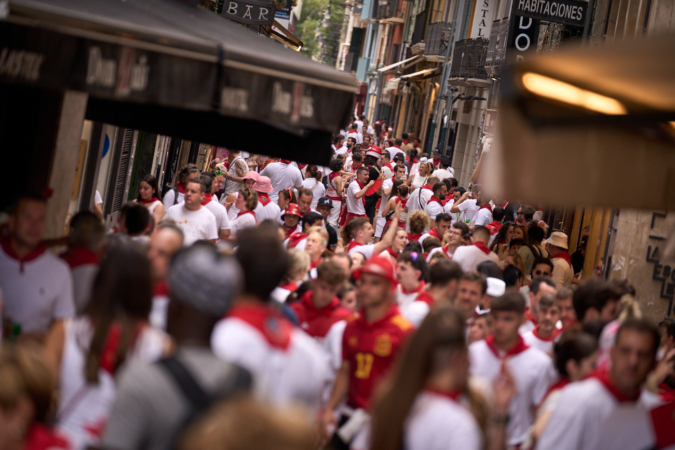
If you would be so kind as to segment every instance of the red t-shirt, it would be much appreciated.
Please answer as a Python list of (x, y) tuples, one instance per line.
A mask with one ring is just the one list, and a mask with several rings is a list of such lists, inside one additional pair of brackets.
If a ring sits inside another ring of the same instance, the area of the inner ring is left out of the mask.
[(341, 320), (346, 320), (354, 314), (342, 305), (337, 297), (334, 297), (329, 305), (318, 310), (312, 302), (312, 297), (313, 291), (308, 291), (296, 302), (291, 304), (290, 306), (297, 316), (300, 327), (312, 337), (324, 338), (327, 333), (333, 324)]
[(368, 409), (371, 396), (376, 385), (387, 372), (391, 366), (400, 347), (414, 330), (413, 326), (401, 315), (397, 306), (393, 304), (385, 317), (372, 323), (367, 323), (362, 312), (359, 317), (352, 320), (348, 323), (344, 331), (342, 345), (343, 361), (349, 362), (349, 386), (347, 403), (350, 407)]

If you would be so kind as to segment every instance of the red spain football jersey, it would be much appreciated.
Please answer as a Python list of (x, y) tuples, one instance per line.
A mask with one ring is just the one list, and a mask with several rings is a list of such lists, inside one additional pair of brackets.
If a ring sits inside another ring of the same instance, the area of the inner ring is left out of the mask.
[(354, 314), (342, 305), (337, 297), (334, 297), (329, 305), (320, 309), (316, 308), (312, 301), (312, 297), (313, 291), (307, 291), (298, 302), (292, 303), (290, 306), (298, 317), (298, 322), (301, 328), (311, 336), (321, 338), (325, 337), (331, 326), (336, 322), (347, 319)]
[(377, 383), (390, 368), (399, 349), (408, 336), (414, 331), (414, 327), (400, 314), (398, 307), (394, 304), (384, 318), (369, 324), (365, 320), (362, 312), (358, 318), (352, 319), (347, 325), (344, 331), (342, 345), (343, 361), (349, 362), (349, 387), (347, 403), (350, 407), (357, 408), (369, 409), (371, 395)]

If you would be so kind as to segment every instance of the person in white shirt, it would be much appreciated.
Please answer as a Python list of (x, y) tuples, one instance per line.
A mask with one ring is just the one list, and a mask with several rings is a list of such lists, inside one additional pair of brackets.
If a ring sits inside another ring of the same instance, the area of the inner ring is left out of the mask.
[(556, 380), (556, 374), (550, 359), (546, 354), (535, 348), (529, 347), (518, 333), (518, 327), (523, 318), (525, 303), (521, 295), (516, 292), (511, 292), (493, 300), (490, 309), (493, 333), (483, 340), (475, 342), (469, 346), (470, 373), (489, 382), (501, 376), (505, 368), (512, 373), (516, 387), (516, 392), (509, 405), (509, 414), (510, 418), (507, 428), (507, 445), (518, 447), (523, 443), (534, 420), (533, 411), (539, 405), (550, 386)]
[(192, 245), (196, 240), (209, 240), (215, 243), (218, 238), (218, 230), (216, 218), (208, 209), (202, 207), (201, 203), (205, 192), (207, 192), (205, 184), (198, 178), (189, 181), (186, 187), (184, 203), (170, 207), (165, 215), (164, 219), (173, 219), (184, 233), (184, 246)]
[(470, 230), (466, 224), (462, 222), (455, 222), (450, 227), (447, 232), (449, 239), (448, 243), (444, 246), (438, 248), (432, 249), (428, 256), (427, 262), (429, 262), (434, 254), (438, 252), (443, 252), (451, 260), (455, 252), (462, 245), (465, 238), (469, 236)]
[(487, 300), (487, 282), (485, 276), (477, 272), (464, 272), (459, 280), (457, 294), (454, 300), (454, 307), (459, 311), (463, 318), (467, 327), (469, 327), (476, 315), (476, 309), (480, 304), (484, 304)]
[(214, 353), (222, 359), (239, 365), (251, 372), (262, 396), (276, 404), (286, 406), (297, 402), (318, 412), (321, 405), (321, 396), (329, 383), (330, 370), (327, 356), (316, 341), (286, 319), (280, 311), (270, 305), (270, 294), (278, 286), (288, 269), (288, 257), (280, 242), (277, 231), (266, 228), (244, 229), (238, 236), (237, 259), (241, 265), (244, 276), (243, 294), (236, 298), (228, 314), (215, 325), (211, 338), (211, 346)]
[(155, 223), (159, 223), (165, 215), (165, 208), (162, 202), (158, 189), (157, 180), (155, 176), (151, 174), (147, 174), (139, 181), (139, 187), (138, 196), (136, 200), (139, 203), (145, 206), (153, 217)]
[(571, 285), (574, 279), (574, 272), (572, 266), (570, 254), (568, 252), (568, 238), (566, 234), (561, 232), (553, 232), (550, 237), (546, 240), (546, 250), (549, 254), (551, 260), (553, 264), (553, 271), (551, 277), (556, 284), (557, 289), (566, 286)]
[(9, 216), (8, 226), (9, 236), (0, 240), (0, 286), (4, 299), (4, 312), (3, 316), (21, 325), (21, 334), (41, 340), (50, 329), (63, 330), (64, 320), (73, 316), (75, 311), (71, 273), (67, 263), (46, 250), (41, 244), (45, 231), (47, 212), (46, 200), (40, 196), (22, 195), (14, 203)]
[(534, 315), (538, 308), (540, 299), (545, 295), (550, 293), (554, 293), (556, 289), (554, 284), (551, 279), (545, 276), (539, 276), (534, 278), (530, 284), (527, 294), (524, 294), (523, 290), (521, 289), (520, 293), (529, 304), (526, 308), (524, 321), (519, 328), (519, 332), (523, 334), (534, 329), (538, 325), (538, 320)]
[(392, 163), (389, 151), (383, 150), (379, 162), (378, 160), (378, 164), (382, 169), (383, 173), (385, 174), (385, 179), (389, 179), (393, 177), (394, 173), (393, 171), (395, 167)]
[[(354, 253), (361, 253), (366, 259), (370, 258), (374, 255), (378, 255), (391, 246), (397, 231), (398, 227), (394, 226), (389, 227), (380, 241), (374, 244), (368, 244), (374, 235), (374, 229), (366, 217), (355, 218), (348, 222), (343, 229), (342, 233), (343, 237), (343, 242), (347, 244), (344, 251), (351, 255)], [(391, 221), (395, 224), (398, 220), (402, 209), (401, 204), (397, 204)]]
[(362, 134), (360, 132), (361, 128), (358, 124), (354, 123), (351, 127), (350, 131), (347, 134), (347, 138), (353, 138), (357, 144), (362, 144), (363, 140)]
[(167, 191), (163, 198), (163, 204), (166, 212), (169, 208), (184, 201), (185, 191), (188, 181), (195, 179), (200, 175), (199, 169), (193, 165), (187, 165), (179, 172), (176, 183), (176, 187)]
[(425, 290), (425, 281), (428, 268), (425, 260), (422, 255), (415, 252), (403, 252), (398, 258), (396, 265), (396, 273), (398, 284), (396, 291), (396, 300), (400, 308), (405, 308), (417, 300), (431, 302), (431, 300)]
[(408, 212), (408, 218), (414, 212), (418, 210), (424, 210), (427, 204), (433, 195), (432, 186), (439, 182), (438, 178), (432, 176), (427, 179), (427, 183), (418, 189), (414, 189), (409, 196), (409, 201), (407, 202)]
[[(462, 213), (460, 212), (453, 213), (451, 210), (455, 203), (460, 199), (462, 195), (465, 191), (464, 189), (453, 185), (457, 183), (455, 178), (450, 179), (449, 196), (447, 201), (444, 207), (445, 212), (451, 215), (453, 224), (459, 221)], [(463, 220), (460, 222), (465, 223)]]
[(213, 214), (216, 219), (216, 221), (218, 232), (218, 238), (225, 241), (230, 235), (231, 227), (226, 208), (212, 197), (214, 189), (213, 182), (213, 176), (212, 172), (204, 172), (200, 177), (205, 187), (206, 191), (211, 193), (207, 194), (205, 193), (202, 201), (202, 205)]
[(298, 189), (303, 187), (303, 179), (300, 170), (292, 164), (290, 160), (283, 159), (278, 162), (272, 163), (265, 167), (260, 174), (261, 176), (265, 176), (270, 178), (272, 184), (273, 190), (270, 194), (270, 198), (274, 201), (277, 201), (280, 189), (281, 190), (292, 188)]
[(239, 212), (231, 224), (231, 236), (227, 239), (233, 243), (237, 242), (237, 234), (243, 229), (255, 227), (257, 223), (255, 211), (258, 203), (258, 196), (254, 190), (250, 188), (244, 188), (239, 191), (234, 205), (239, 211)]
[[(389, 383), (384, 384), (383, 391), (373, 407), (369, 436), (358, 436), (352, 446), (355, 450), (375, 449), (392, 450), (405, 448), (431, 450), (454, 449), (476, 450), (484, 448), (485, 436), (472, 412), (478, 404), (476, 397), (470, 394), (470, 382), (469, 373), (470, 357), (466, 342), (463, 321), (459, 314), (450, 307), (444, 306), (433, 310), (412, 337)], [(495, 393), (489, 428), (485, 431), (499, 448), (503, 445), (508, 407), (515, 389), (513, 378), (507, 373), (496, 379), (493, 388)], [(410, 383), (413, 379), (419, 382)]]
[[(536, 450), (589, 450), (599, 448), (600, 425), (604, 420), (620, 407), (652, 407), (661, 403), (658, 394), (658, 387), (667, 375), (673, 375), (672, 354), (662, 360), (654, 371), (660, 338), (657, 327), (645, 319), (628, 319), (622, 324), (617, 333), (615, 345), (611, 352), (611, 365), (609, 369), (595, 371), (591, 376), (582, 381), (570, 384), (562, 390), (557, 404), (543, 433), (537, 443)], [(647, 389), (642, 390), (643, 383)]]
[(322, 182), (323, 174), (316, 165), (307, 165), (306, 176), (303, 182), (303, 187), (309, 189), (312, 193), (311, 210), (315, 210), (319, 199), (325, 195), (326, 189)]
[(442, 181), (445, 179), (452, 178), (454, 177), (454, 169), (450, 168), (451, 162), (450, 157), (444, 155), (440, 157), (440, 162), (439, 167), (432, 174), (437, 177)]
[(450, 209), (450, 213), (461, 213), (459, 220), (468, 223), (472, 220), (480, 208), (476, 203), (476, 199), (470, 199), (471, 191), (465, 191), (458, 200), (455, 200), (454, 203)]
[(153, 289), (152, 308), (149, 317), (149, 321), (151, 325), (158, 329), (165, 330), (166, 328), (169, 301), (167, 277), (169, 265), (173, 256), (183, 247), (184, 236), (182, 230), (177, 226), (169, 222), (159, 223), (159, 225), (157, 229), (150, 238), (147, 255), (151, 265), (151, 272), (153, 284)]
[(385, 209), (389, 201), (393, 188), (395, 182), (403, 178), (405, 171), (405, 167), (397, 165), (392, 177), (385, 180), (382, 185), (382, 197), (380, 202), (379, 213), (377, 215), (375, 239), (379, 239), (382, 235), (386, 221)]
[(270, 178), (261, 175), (256, 181), (252, 188), (258, 194), (258, 204), (255, 209), (256, 219), (258, 223), (262, 222), (264, 220), (269, 219), (277, 221), (280, 216), (281, 210), (277, 202), (272, 201), (269, 195), (273, 189)]
[(327, 222), (334, 228), (337, 228), (340, 217), (340, 213), (342, 206), (342, 200), (344, 196), (344, 179), (340, 176), (340, 172), (343, 166), (343, 162), (339, 159), (335, 159), (330, 162), (330, 168), (331, 172), (328, 176), (326, 195), (332, 202), (332, 208)]
[(350, 183), (347, 189), (346, 199), (347, 205), (347, 211), (346, 224), (353, 218), (366, 217), (365, 204), (365, 196), (367, 191), (374, 183), (374, 181), (368, 181), (369, 175), (369, 171), (367, 167), (362, 167), (357, 170), (356, 179)]
[(104, 217), (103, 216), (102, 204), (103, 202), (102, 197), (99, 191), (97, 190), (95, 191), (94, 202), (94, 210), (93, 212), (100, 218)]
[(337, 152), (334, 154), (337, 154), (338, 149), (340, 149), (343, 145), (343, 143), (345, 138), (343, 135), (339, 134), (333, 138), (333, 142), (331, 146), (334, 151)]
[(470, 223), (470, 227), (481, 226), (485, 226), (489, 224), (493, 221), (492, 212), (492, 208), (490, 204), (490, 198), (485, 195), (484, 190), (481, 185), (474, 185), (474, 194), (476, 198), (476, 205), (479, 209), (476, 212)]
[(237, 150), (228, 149), (228, 163), (229, 161), (228, 172), (223, 173), (225, 180), (225, 190), (223, 195), (223, 199), (227, 198), (228, 196), (237, 192), (244, 187), (244, 181), (243, 177), (250, 172), (244, 156)]
[(525, 343), (531, 346), (539, 349), (551, 356), (553, 355), (553, 351), (554, 341), (559, 335), (556, 325), (560, 317), (559, 310), (556, 301), (556, 293), (549, 293), (541, 297), (538, 303), (536, 313), (538, 324), (531, 330), (522, 334)]
[(419, 242), (421, 244), (423, 244), (425, 239), (432, 237), (437, 239), (442, 242), (446, 233), (450, 229), (451, 225), (451, 217), (447, 214), (441, 212), (436, 216), (436, 220), (432, 222), (433, 224), (431, 229), (420, 237)]
[[(431, 220), (431, 227), (434, 227), (437, 216), (441, 215), (445, 216), (443, 202), (445, 201), (447, 194), (447, 188), (445, 184), (441, 182), (436, 182), (432, 187), (432, 197), (427, 202), (424, 208), (424, 210), (429, 216)], [(451, 219), (448, 215), (448, 228), (450, 225)], [(440, 239), (442, 242), (442, 234)]]
[(457, 262), (461, 266), (464, 271), (475, 271), (478, 265), (484, 261), (492, 261), (499, 264), (498, 256), (487, 248), (487, 243), (490, 237), (490, 233), (488, 229), (482, 226), (476, 226), (473, 231), (472, 236), (473, 245), (460, 247), (455, 252), (452, 259)]

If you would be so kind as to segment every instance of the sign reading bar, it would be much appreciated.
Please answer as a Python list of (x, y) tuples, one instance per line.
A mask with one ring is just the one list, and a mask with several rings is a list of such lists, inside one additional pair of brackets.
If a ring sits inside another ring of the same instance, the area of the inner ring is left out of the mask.
[(221, 14), (227, 18), (237, 22), (253, 25), (272, 25), (275, 17), (275, 3), (253, 0), (225, 0)]
[(584, 27), (588, 3), (574, 0), (514, 0), (514, 9), (516, 14), (521, 16), (580, 27)]

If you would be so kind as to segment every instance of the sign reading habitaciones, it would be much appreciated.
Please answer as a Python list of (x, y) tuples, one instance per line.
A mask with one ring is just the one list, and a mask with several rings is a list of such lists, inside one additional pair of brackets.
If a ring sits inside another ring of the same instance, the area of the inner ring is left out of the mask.
[(568, 25), (583, 27), (585, 22), (585, 18), (587, 11), (588, 2), (572, 0), (514, 0), (514, 11), (516, 15), (552, 22), (562, 23)]

